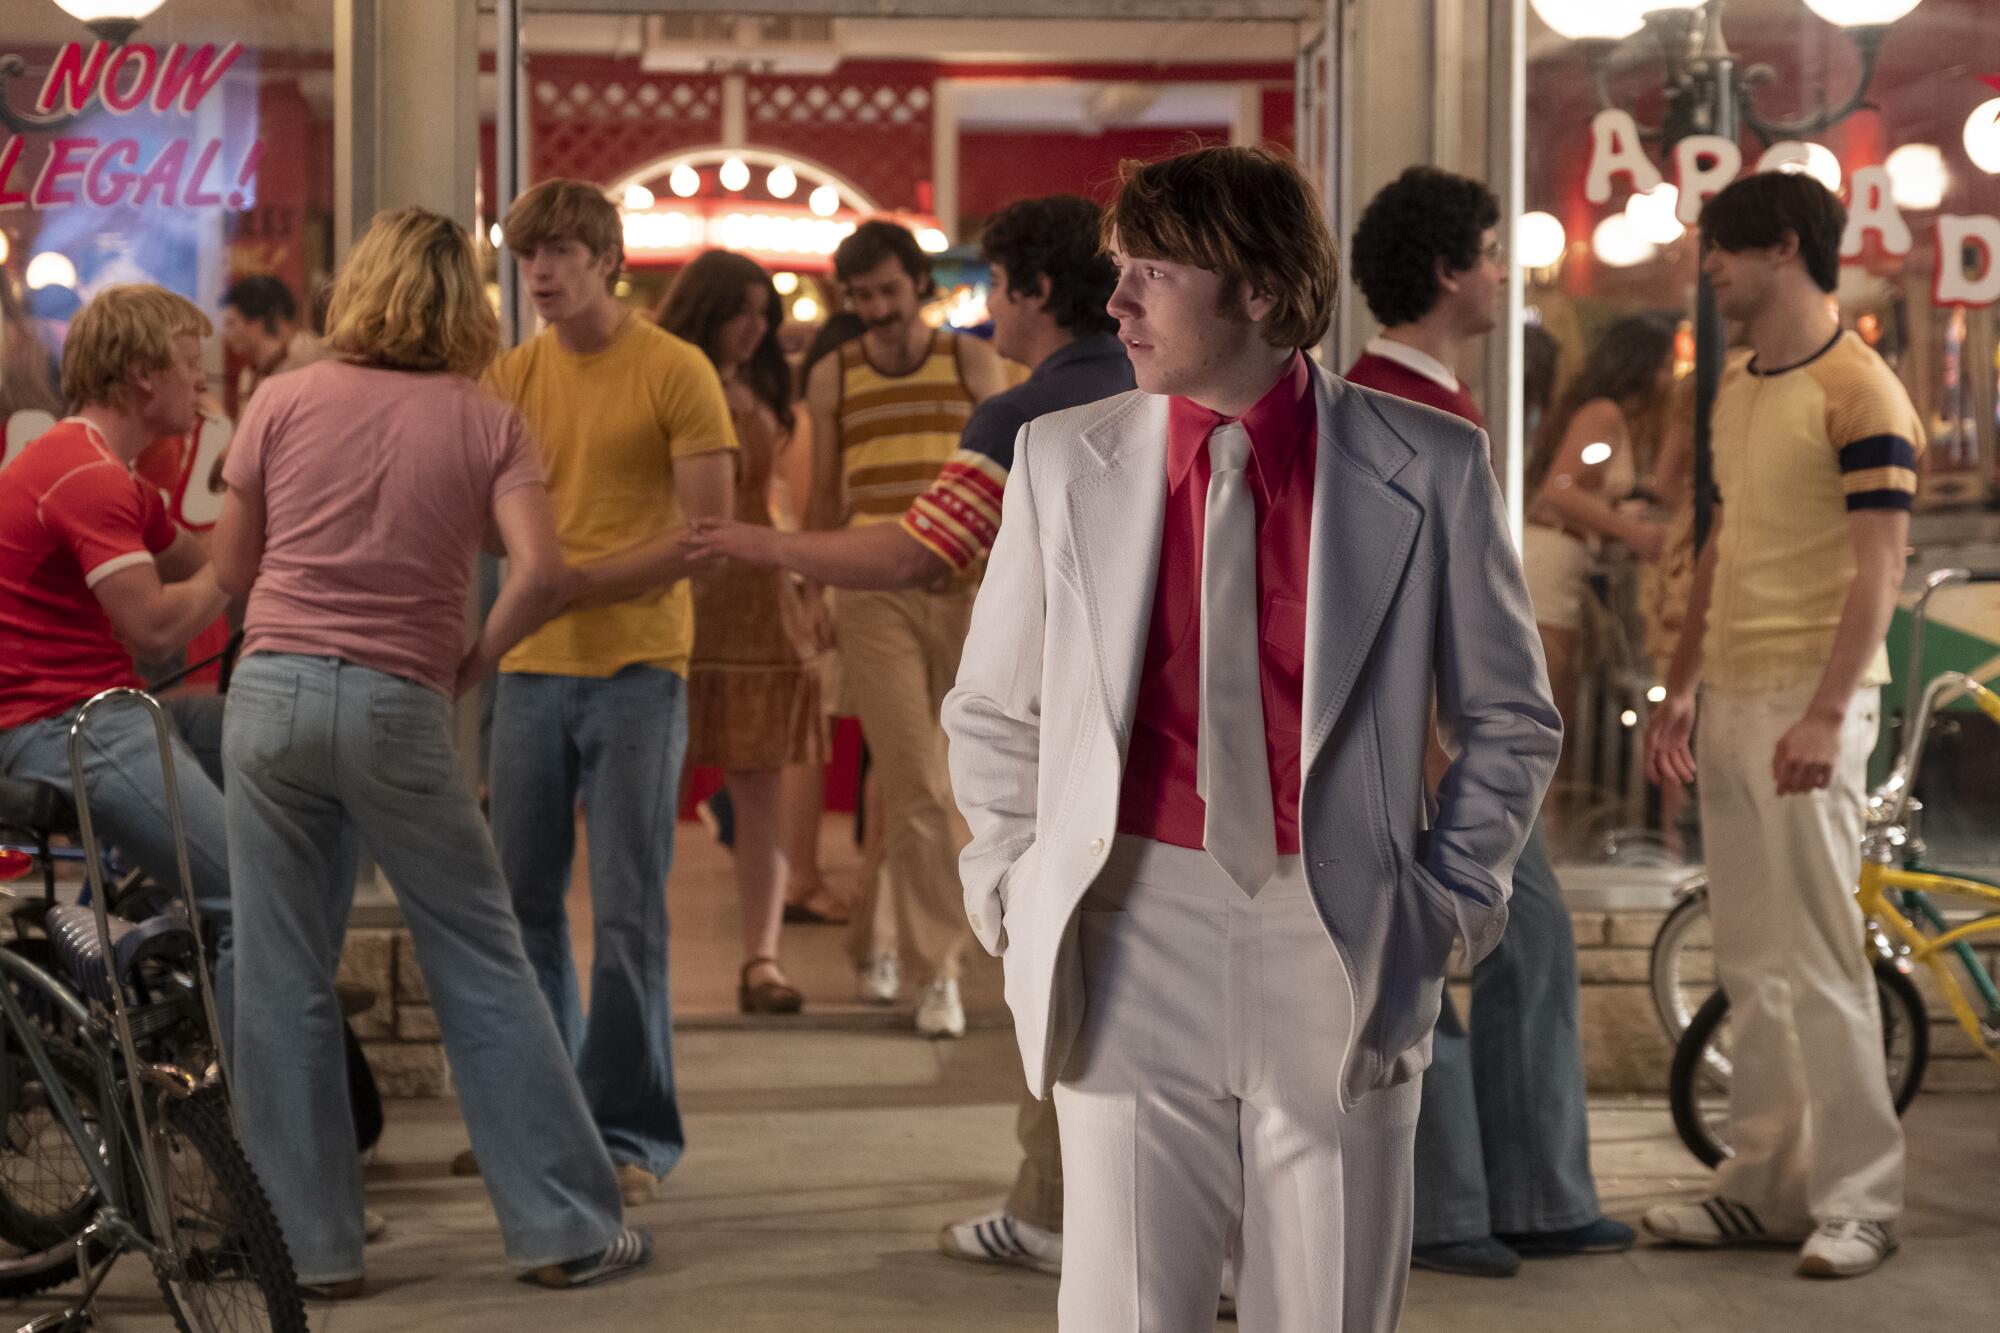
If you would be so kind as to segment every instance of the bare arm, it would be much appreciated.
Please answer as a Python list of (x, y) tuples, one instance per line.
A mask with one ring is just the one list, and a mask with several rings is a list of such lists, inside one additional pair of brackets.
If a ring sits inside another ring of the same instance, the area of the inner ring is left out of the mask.
[(155, 567), (163, 584), (175, 584), (190, 578), (208, 563), (209, 557), (206, 541), (201, 535), (185, 529), (179, 529), (173, 544), (155, 556)]
[(150, 560), (112, 572), (91, 588), (119, 637), (139, 657), (162, 657), (178, 652), (222, 613), (229, 599), (218, 586), (213, 566), (205, 567), (184, 581), (164, 586), (154, 565)]
[(1832, 649), (1805, 715), (1781, 739), (1773, 755), (1773, 775), (1779, 796), (1828, 787), (1839, 759), (1841, 729), (1852, 701), (1889, 628), (1905, 572), (1909, 513), (1899, 509), (1866, 509), (1847, 512), (1846, 517), (1857, 570), (1848, 590)]
[(828, 355), (812, 368), (807, 387), (807, 405), (812, 427), (812, 457), (811, 490), (807, 499), (805, 522), (808, 529), (829, 530), (840, 527), (844, 487), (840, 465), (841, 443), (838, 418), (841, 365), (838, 355)]
[[(688, 527), (674, 527), (613, 554), (578, 567), (580, 582), (575, 594), (576, 605), (602, 605), (621, 601), (674, 584), (696, 572), (704, 562), (690, 553)], [(736, 462), (735, 451), (721, 450), (676, 458), (672, 465), (675, 488), (687, 523), (727, 518), (731, 514)]]
[(210, 555), (219, 585), (230, 597), (239, 599), (247, 597), (260, 567), (265, 537), (265, 514), (261, 495), (232, 488), (225, 493), (222, 512), (212, 533)]
[(730, 522), (697, 528), (690, 540), (690, 553), (698, 559), (723, 558), (789, 570), (826, 585), (851, 589), (888, 590), (926, 587), (948, 576), (949, 565), (896, 524), (884, 523), (846, 530), (786, 532), (756, 524)]
[(492, 517), (508, 556), (506, 577), (478, 639), (462, 661), (457, 676), (457, 692), (461, 694), (493, 671), (506, 652), (531, 632), (565, 608), (574, 576), (563, 561), (551, 502), (544, 486), (522, 485), (507, 491), (494, 502)]
[(1605, 443), (1614, 449), (1631, 448), (1621, 412), (1609, 402), (1588, 403), (1573, 419), (1531, 507), (1560, 517), (1568, 525), (1612, 538), (1651, 558), (1658, 556), (1662, 536), (1658, 525), (1620, 512), (1601, 492), (1608, 459), (1586, 464), (1583, 453), (1590, 444)]

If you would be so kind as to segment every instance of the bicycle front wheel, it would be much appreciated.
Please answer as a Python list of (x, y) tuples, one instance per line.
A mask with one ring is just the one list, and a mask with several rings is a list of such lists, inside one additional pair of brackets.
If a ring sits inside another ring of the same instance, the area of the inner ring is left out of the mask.
[[(90, 1224), (100, 1204), (98, 1193), (81, 1150), (60, 1119), (49, 1089), (11, 1034), (0, 1054), (0, 1102), (4, 1103), (0, 1132), (0, 1239), (14, 1251), (0, 1255), (0, 1298), (15, 1299), (57, 1286), (75, 1276), (77, 1263), (76, 1237)], [(96, 1078), (83, 1060), (53, 1042), (44, 1048), (95, 1151), (100, 1151), (103, 1139)], [(103, 1252), (100, 1244), (88, 1246), (93, 1259)]]
[[(171, 1234), (153, 1238), (163, 1246), (155, 1261), (156, 1276), (181, 1333), (306, 1333), (305, 1313), (291, 1259), (263, 1189), (235, 1137), (222, 1089), (210, 1086), (188, 1097), (161, 1096), (152, 1107), (156, 1158), (164, 1173), (165, 1207)], [(150, 1226), (151, 1211), (138, 1210)]]
[(1683, 897), (1662, 922), (1650, 949), (1649, 980), (1654, 1006), (1670, 1042), (1678, 1042), (1706, 997), (1717, 985), (1706, 887)]
[[(1699, 1008), (1677, 1046), (1670, 1075), (1669, 1098), (1676, 1132), (1690, 1152), (1706, 1166), (1715, 1167), (1730, 1154), (1729, 1103), (1733, 1069), (1728, 997), (1719, 989)], [(1928, 1060), (1929, 1022), (1923, 999), (1911, 979), (1887, 960), (1875, 964), (1877, 997), (1883, 1035), (1886, 1074), (1895, 1111), (1901, 1115), (1919, 1091)]]

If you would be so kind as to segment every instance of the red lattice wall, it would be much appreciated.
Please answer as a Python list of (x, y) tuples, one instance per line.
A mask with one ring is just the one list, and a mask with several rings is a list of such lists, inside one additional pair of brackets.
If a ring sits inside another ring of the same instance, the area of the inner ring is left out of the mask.
[(928, 65), (847, 63), (828, 76), (751, 77), (746, 86), (746, 138), (752, 145), (790, 153), (839, 171), (883, 208), (932, 212), (933, 84), (938, 72)]
[(722, 80), (710, 75), (648, 74), (633, 60), (579, 57), (536, 57), (530, 62), (528, 83), (532, 109), (532, 179), (570, 176), (608, 184), (636, 168), (663, 155), (719, 142), (721, 136)]

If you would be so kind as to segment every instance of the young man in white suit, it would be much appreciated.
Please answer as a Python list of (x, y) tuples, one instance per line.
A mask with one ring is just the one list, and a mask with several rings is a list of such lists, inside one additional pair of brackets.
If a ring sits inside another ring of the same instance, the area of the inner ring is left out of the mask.
[[(943, 709), (956, 797), (975, 835), (961, 862), (969, 917), (984, 947), (1005, 957), (1008, 997), (1030, 1087), (1057, 1100), (1067, 1189), (1061, 1327), (1074, 1333), (1212, 1328), (1225, 1252), (1237, 1249), (1239, 1315), (1251, 1333), (1358, 1333), (1395, 1326), (1411, 1242), (1411, 1157), (1420, 1082), (1453, 942), (1482, 957), (1500, 937), (1511, 870), (1554, 766), (1560, 737), (1527, 598), (1479, 431), (1443, 414), (1347, 385), (1303, 356), (1326, 330), (1337, 290), (1336, 252), (1314, 193), (1292, 162), (1260, 150), (1226, 147), (1128, 168), (1103, 232), (1121, 278), (1110, 303), (1140, 388), (1024, 426), (958, 682)], [(1455, 758), (1429, 809), (1423, 775), (1432, 697)]]

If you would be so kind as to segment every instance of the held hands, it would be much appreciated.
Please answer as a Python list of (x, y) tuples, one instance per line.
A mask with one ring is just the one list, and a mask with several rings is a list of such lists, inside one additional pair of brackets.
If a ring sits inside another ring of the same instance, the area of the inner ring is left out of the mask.
[(1670, 695), (1651, 711), (1644, 737), (1645, 770), (1649, 779), (1664, 786), (1670, 783), (1685, 784), (1695, 781), (1696, 773), (1691, 741), (1696, 715), (1695, 697), (1691, 691)]
[(1772, 769), (1778, 795), (1803, 794), (1829, 787), (1834, 766), (1839, 756), (1842, 718), (1818, 710), (1811, 710), (1784, 734), (1774, 752)]
[(704, 519), (693, 523), (686, 539), (686, 548), (691, 559), (703, 561), (727, 558), (755, 565), (768, 566), (777, 564), (777, 530), (766, 526), (723, 519)]

